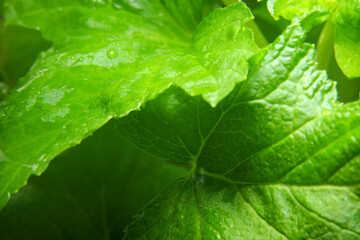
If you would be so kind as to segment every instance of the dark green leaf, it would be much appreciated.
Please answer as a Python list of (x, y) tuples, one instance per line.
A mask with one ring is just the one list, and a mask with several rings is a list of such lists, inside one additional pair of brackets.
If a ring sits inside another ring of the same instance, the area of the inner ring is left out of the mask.
[(0, 239), (29, 239), (119, 239), (123, 234), (123, 228), (133, 220), (132, 216), (168, 184), (176, 179), (187, 174), (185, 169), (167, 163), (138, 149), (120, 137), (118, 133), (114, 132), (113, 126), (108, 124), (76, 148), (72, 149), (55, 159), (44, 174), (40, 177), (34, 176), (30, 178), (27, 185), (11, 198), (9, 202), (0, 213)]
[(50, 43), (45, 41), (41, 36), (39, 32), (37, 31), (26, 29), (21, 27), (9, 26), (6, 27), (2, 25), (0, 19), (0, 81), (4, 81), (10, 88), (14, 88), (19, 78), (25, 76), (31, 66), (35, 61), (40, 51), (47, 49), (50, 45)]

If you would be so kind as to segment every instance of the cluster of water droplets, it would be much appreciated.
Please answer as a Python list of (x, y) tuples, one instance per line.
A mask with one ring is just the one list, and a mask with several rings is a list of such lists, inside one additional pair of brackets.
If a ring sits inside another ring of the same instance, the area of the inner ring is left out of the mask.
[[(92, 65), (92, 64), (100, 66), (108, 66), (109, 68), (109, 64), (113, 65), (114, 64), (116, 65), (120, 63), (130, 63), (133, 61), (133, 57), (126, 51), (121, 51), (118, 49), (122, 46), (118, 43), (113, 46), (108, 47), (104, 49), (102, 49), (96, 53), (90, 54), (75, 54), (66, 58), (67, 59), (61, 60), (62, 56), (59, 57), (59, 61), (63, 61), (67, 65), (75, 67), (75, 66), (88, 65)], [(106, 61), (106, 59), (112, 61), (116, 59), (118, 59), (116, 61), (112, 62)], [(118, 58), (121, 57), (121, 59)]]

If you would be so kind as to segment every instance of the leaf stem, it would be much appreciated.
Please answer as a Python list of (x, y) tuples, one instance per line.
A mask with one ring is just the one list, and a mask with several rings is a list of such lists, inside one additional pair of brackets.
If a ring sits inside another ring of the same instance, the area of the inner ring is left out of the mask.
[(253, 31), (254, 35), (254, 39), (256, 44), (257, 44), (259, 48), (262, 48), (268, 45), (268, 41), (267, 40), (258, 26), (255, 21), (256, 20), (251, 20), (253, 21), (248, 22), (245, 26), (249, 28)]
[(323, 70), (327, 70), (331, 61), (331, 59), (334, 54), (334, 30), (331, 22), (327, 21), (320, 35), (317, 45), (317, 54), (316, 59), (318, 63), (318, 67)]
[(336, 61), (334, 53), (334, 31), (331, 21), (327, 21), (322, 31), (317, 44), (317, 52), (316, 61), (317, 59), (319, 69), (326, 70), (330, 78), (337, 81), (338, 100), (342, 102), (351, 102), (359, 99), (360, 83), (360, 78), (352, 79), (347, 78), (343, 73), (339, 67)]

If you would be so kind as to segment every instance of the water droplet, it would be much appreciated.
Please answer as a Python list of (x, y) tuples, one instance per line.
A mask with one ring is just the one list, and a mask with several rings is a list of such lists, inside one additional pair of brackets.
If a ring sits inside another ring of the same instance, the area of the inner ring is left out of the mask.
[(46, 155), (44, 154), (41, 156), (40, 157), (38, 160), (39, 161), (46, 161), (47, 159), (46, 160)]
[(334, 106), (332, 107), (337, 108), (338, 105), (336, 101), (335, 100), (331, 100), (330, 103)]
[(71, 59), (74, 60), (75, 60), (76, 57), (75, 56), (71, 56)]
[(125, 54), (123, 53), (122, 52), (121, 57), (125, 57)]
[(118, 51), (114, 49), (109, 49), (107, 52), (107, 56), (109, 59), (113, 59), (117, 57), (118, 53)]
[(32, 164), (32, 171), (35, 172), (36, 172), (37, 169), (39, 165), (38, 164), (34, 164), (33, 166)]
[(90, 55), (88, 56), (89, 60), (94, 60), (94, 56), (92, 55)]
[(29, 98), (27, 101), (26, 108), (29, 112), (29, 110), (36, 102), (36, 97), (32, 98)]
[(79, 61), (83, 61), (84, 59), (85, 58), (81, 57), (80, 56)]

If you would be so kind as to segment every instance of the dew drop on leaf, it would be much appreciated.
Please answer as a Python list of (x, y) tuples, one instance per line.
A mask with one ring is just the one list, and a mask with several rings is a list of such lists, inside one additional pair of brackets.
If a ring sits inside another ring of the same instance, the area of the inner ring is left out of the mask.
[(31, 165), (33, 166), (31, 167), (33, 172), (37, 172), (36, 171), (39, 166), (38, 164), (33, 164), (35, 165)]
[(118, 53), (118, 51), (114, 49), (109, 49), (107, 52), (107, 56), (109, 59), (113, 59), (117, 57)]

